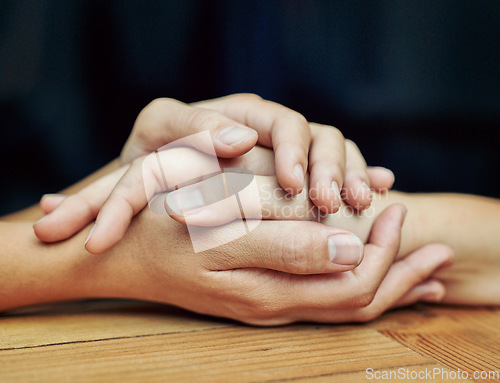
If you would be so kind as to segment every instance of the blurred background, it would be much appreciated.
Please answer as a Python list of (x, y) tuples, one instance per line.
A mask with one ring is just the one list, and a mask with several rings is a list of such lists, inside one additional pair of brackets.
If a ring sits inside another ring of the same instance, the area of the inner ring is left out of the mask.
[(1, 162), (0, 215), (37, 202), (42, 194), (57, 191), (78, 180), (118, 156), (140, 110), (154, 98), (170, 97), (189, 102), (240, 92), (252, 92), (297, 110), (311, 121), (334, 125), (358, 144), (369, 164), (390, 167), (396, 174), (396, 189), (416, 192), (455, 191), (500, 197), (499, 151), (500, 137), (500, 0), (384, 0), (370, 1), (270, 0), (266, 1), (158, 0), (0, 0), (0, 158)]

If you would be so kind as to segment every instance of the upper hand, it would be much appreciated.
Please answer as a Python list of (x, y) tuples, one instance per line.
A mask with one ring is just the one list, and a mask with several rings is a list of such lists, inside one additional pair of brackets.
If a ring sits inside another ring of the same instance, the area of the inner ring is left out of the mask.
[(313, 198), (313, 202), (327, 213), (335, 213), (340, 206), (341, 200), (340, 192), (344, 192), (348, 204), (359, 210), (369, 207), (371, 195), (369, 188), (382, 189), (390, 189), (394, 180), (392, 172), (381, 167), (369, 172), (363, 157), (354, 144), (347, 145), (342, 133), (334, 127), (310, 123), (299, 113), (276, 103), (261, 98), (253, 94), (235, 94), (230, 96), (189, 104), (185, 104), (176, 100), (163, 98), (155, 100), (143, 109), (137, 118), (130, 136), (123, 149), (121, 156), (123, 163), (128, 163), (180, 138), (203, 131), (210, 131), (216, 155), (221, 158), (235, 158), (251, 150), (256, 144), (273, 149), (276, 174), (279, 183), (284, 190), (291, 194), (299, 194), (304, 186), (304, 176), (309, 171), (311, 179), (310, 189), (315, 191), (319, 198)]
[[(239, 123), (214, 110), (219, 110), (238, 120), (246, 122), (258, 131), (259, 142), (274, 147), (275, 152), (269, 151), (264, 155), (261, 149), (258, 156), (252, 154), (226, 159), (225, 166), (246, 167), (258, 174), (265, 169), (265, 174), (275, 174), (281, 186), (293, 194), (300, 192), (305, 180), (302, 174), (299, 188), (295, 177), (290, 177), (289, 165), (297, 159), (306, 169), (308, 164), (310, 176), (309, 195), (313, 203), (325, 212), (331, 213), (338, 210), (341, 200), (337, 185), (343, 188), (346, 202), (360, 211), (370, 205), (371, 197), (368, 183), (376, 190), (391, 188), (393, 180), (392, 172), (382, 168), (367, 168), (363, 158), (353, 141), (345, 140), (336, 128), (316, 124), (304, 125), (302, 116), (278, 104), (263, 100), (255, 95), (235, 95), (191, 105), (186, 105), (174, 100), (156, 100), (144, 109), (138, 117), (132, 133), (123, 150), (122, 159), (127, 161), (135, 156), (152, 151), (163, 144), (194, 133), (207, 130), (211, 133), (216, 154), (223, 157), (237, 156), (251, 149), (255, 143), (257, 136)], [(68, 238), (98, 216), (96, 232), (86, 245), (89, 252), (100, 253), (114, 245), (123, 235), (130, 221), (146, 204), (142, 180), (142, 158), (136, 158), (131, 165), (126, 165), (67, 199), (58, 207), (64, 198), (51, 196), (42, 199), (41, 205), (46, 213), (54, 212), (35, 224), (35, 233), (42, 241), (53, 242)], [(233, 146), (224, 144), (219, 137), (228, 126), (235, 125), (250, 134), (247, 139), (239, 140)], [(110, 228), (112, 234), (102, 241), (95, 240), (101, 230), (98, 226)], [(304, 134), (289, 134), (302, 129)]]

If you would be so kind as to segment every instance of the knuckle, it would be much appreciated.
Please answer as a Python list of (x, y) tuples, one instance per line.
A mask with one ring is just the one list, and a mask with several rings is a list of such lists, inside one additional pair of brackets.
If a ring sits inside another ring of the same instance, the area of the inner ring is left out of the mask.
[(157, 116), (163, 113), (162, 112), (170, 110), (174, 104), (180, 105), (182, 103), (178, 101), (170, 98), (157, 98), (150, 102), (139, 114), (135, 122), (133, 129), (133, 133), (138, 139), (146, 141), (151, 140), (155, 140), (158, 131), (157, 122)]
[(337, 128), (331, 125), (326, 125), (322, 124), (312, 123), (311, 125), (311, 129), (315, 134), (315, 136), (323, 138), (332, 138), (338, 140), (342, 140), (346, 141), (346, 140), (342, 132)]
[(334, 178), (336, 180), (342, 181), (344, 178), (344, 168), (341, 163), (336, 160), (330, 161), (317, 161), (313, 162), (310, 166), (310, 173), (321, 175), (323, 175), (326, 177)]
[(317, 242), (313, 234), (308, 231), (302, 231), (299, 236), (294, 230), (293, 234), (285, 235), (281, 233), (280, 237), (275, 239), (273, 247), (271, 245), (271, 252), (270, 256), (279, 258), (284, 271), (300, 274), (308, 274), (317, 271), (319, 266), (317, 260), (322, 257), (316, 256), (321, 253), (321, 249), (318, 249)]
[(342, 132), (337, 128), (333, 126), (329, 125), (328, 126), (328, 132), (331, 134), (335, 135), (337, 137), (344, 139), (344, 136)]
[(267, 292), (262, 287), (249, 292), (247, 291), (244, 298), (239, 297), (240, 301), (238, 305), (237, 314), (238, 319), (249, 324), (263, 325), (279, 323), (285, 316), (287, 310), (285, 306), (280, 303), (280, 299), (275, 299)]
[(333, 126), (329, 125), (322, 125), (316, 124), (312, 126), (312, 130), (316, 139), (323, 140), (330, 142), (334, 141), (343, 142), (346, 140), (342, 132), (337, 128)]
[(276, 242), (276, 252), (279, 256), (283, 265), (283, 268), (288, 271), (303, 271), (307, 270), (308, 266), (308, 257), (306, 252), (302, 251), (302, 247), (295, 236), (287, 235), (280, 240)]
[(222, 125), (226, 126), (220, 114), (214, 111), (205, 109), (197, 108), (191, 108), (185, 112), (190, 114), (187, 117), (188, 125), (195, 127), (199, 130), (208, 130)]
[(242, 99), (245, 100), (252, 101), (250, 100), (259, 101), (264, 99), (260, 96), (256, 94), (252, 93), (239, 93), (234, 95), (234, 96)]
[(303, 136), (303, 139), (309, 139), (311, 135), (311, 129), (309, 123), (305, 117), (300, 113), (289, 108), (283, 107), (281, 111), (279, 112), (281, 117), (287, 122), (294, 125), (300, 126), (301, 129), (300, 132)]
[(248, 303), (247, 303), (241, 319), (247, 322), (254, 324), (263, 324), (278, 320), (282, 316), (282, 311), (275, 302), (268, 302), (261, 300), (254, 300)]
[(220, 274), (216, 272), (217, 278), (210, 277), (207, 284), (210, 290), (209, 293), (222, 303), (220, 308), (224, 310), (224, 316), (246, 323), (256, 325), (266, 325), (264, 326), (285, 324), (290, 322), (289, 314), (293, 307), (290, 303), (290, 299), (285, 288), (286, 286), (286, 277), (277, 279), (275, 274), (262, 269), (256, 270), (249, 275), (242, 277), (241, 273), (236, 273), (230, 270)]
[(162, 109), (171, 105), (175, 103), (179, 103), (180, 102), (171, 98), (161, 97), (163, 98), (158, 98), (153, 100), (146, 106), (145, 110), (154, 109)]
[[(76, 195), (69, 196), (67, 200), (68, 202), (68, 206), (79, 206), (79, 215), (89, 220), (94, 218), (98, 212), (84, 197), (79, 194), (74, 194)], [(70, 212), (68, 209), (68, 213)]]
[(356, 143), (350, 139), (345, 138), (345, 143), (346, 147), (349, 147), (356, 150), (357, 152), (359, 149)]
[(346, 140), (342, 132), (337, 128), (332, 126), (328, 126), (328, 129), (325, 129), (325, 134), (329, 135), (331, 138), (337, 141), (345, 141)]
[(305, 130), (309, 131), (310, 130), (308, 121), (307, 120), (301, 113), (294, 111), (292, 111), (293, 115), (293, 116), (297, 121), (299, 124), (303, 126)]
[(311, 137), (311, 129), (307, 120), (302, 114), (291, 109), (285, 108), (282, 113), (283, 118), (289, 123), (300, 127), (300, 131), (299, 133), (302, 139), (306, 141), (309, 141)]

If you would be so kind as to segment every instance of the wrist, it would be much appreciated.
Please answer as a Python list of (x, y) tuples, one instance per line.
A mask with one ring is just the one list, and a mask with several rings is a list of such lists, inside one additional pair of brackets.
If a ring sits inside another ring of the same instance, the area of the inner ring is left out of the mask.
[(390, 205), (396, 203), (400, 203), (407, 207), (408, 211), (402, 230), (402, 235), (399, 255), (402, 256), (428, 243), (428, 239), (424, 237), (424, 231), (416, 229), (421, 226), (426, 216), (424, 210), (426, 209), (425, 202), (417, 196), (401, 192), (391, 191), (383, 193), (373, 193), (371, 206), (367, 209), (361, 212), (357, 212), (349, 206), (343, 203), (340, 209), (336, 214), (330, 215), (323, 222), (329, 225), (342, 228), (351, 231), (361, 239), (363, 243), (367, 242), (373, 225), (377, 217)]
[[(7, 310), (23, 306), (82, 298), (91, 296), (92, 292), (85, 290), (93, 284), (88, 282), (95, 276), (85, 258), (83, 243), (84, 239), (78, 238), (82, 235), (76, 236), (67, 241), (49, 245), (41, 242), (35, 237), (31, 224), (24, 222), (3, 223), (1, 233), (0, 244), (4, 250), (0, 258), (0, 278), (2, 282), (0, 298), (0, 310)], [(74, 245), (81, 239), (81, 248)]]
[(173, 229), (172, 225), (177, 225), (184, 230), (184, 226), (174, 221), (167, 216), (161, 216), (153, 213), (146, 207), (142, 212), (135, 216), (122, 240), (105, 253), (91, 257), (102, 259), (100, 266), (100, 274), (94, 283), (102, 285), (96, 293), (103, 292), (105, 297), (155, 300), (156, 295), (160, 294), (163, 302), (170, 303), (164, 298), (170, 294), (172, 288), (166, 288), (176, 276), (169, 274), (171, 270), (167, 267), (163, 267), (168, 262), (170, 251), (169, 245), (165, 246), (165, 242), (178, 246), (181, 240), (172, 238), (171, 233)]

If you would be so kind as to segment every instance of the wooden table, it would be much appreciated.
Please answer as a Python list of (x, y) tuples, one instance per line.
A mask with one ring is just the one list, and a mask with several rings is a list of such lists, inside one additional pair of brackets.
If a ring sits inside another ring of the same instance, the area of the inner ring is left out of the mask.
[[(234, 322), (195, 315), (173, 307), (141, 302), (113, 301), (88, 301), (62, 304), (41, 310), (0, 316), (0, 382), (231, 382), (473, 382), (500, 382), (500, 308), (468, 308), (420, 305), (392, 312), (369, 324), (355, 325), (333, 325), (299, 324), (273, 328), (260, 328), (245, 326)], [(473, 376), (475, 370), (483, 374), (483, 378)]]

